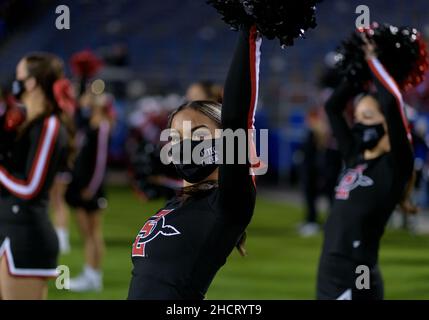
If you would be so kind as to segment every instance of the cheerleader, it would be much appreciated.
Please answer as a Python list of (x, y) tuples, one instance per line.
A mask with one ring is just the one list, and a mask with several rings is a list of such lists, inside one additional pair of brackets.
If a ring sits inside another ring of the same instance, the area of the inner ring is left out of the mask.
[(56, 56), (46, 53), (37, 53), (28, 55), (21, 59), (16, 68), (16, 80), (14, 84), (14, 95), (25, 105), (26, 116), (25, 121), (16, 128), (15, 142), (3, 156), (0, 165), (0, 295), (2, 299), (44, 299), (47, 295), (47, 279), (57, 275), (58, 240), (48, 215), (49, 192), (58, 169), (67, 162), (67, 155), (71, 155), (71, 137), (68, 130), (67, 110), (73, 105), (70, 83), (64, 78), (63, 62)]
[[(409, 188), (412, 184), (413, 164), (413, 153), (410, 141), (411, 136), (405, 113), (401, 90), (420, 81), (420, 72), (427, 67), (427, 62), (421, 62), (421, 57), (426, 55), (425, 49), (419, 47), (418, 34), (413, 30), (385, 26), (364, 32), (360, 40), (355, 33), (352, 39), (363, 46), (361, 62), (357, 63), (356, 55), (362, 49), (350, 50), (349, 54), (355, 56), (345, 69), (349, 71), (355, 67), (369, 66), (363, 70), (357, 69), (348, 76), (362, 75), (365, 81), (370, 80), (368, 92), (354, 86), (360, 79), (347, 78), (335, 91), (326, 105), (326, 111), (345, 164), (345, 169), (336, 188), (335, 199), (325, 227), (325, 237), (318, 271), (317, 294), (318, 299), (338, 299), (342, 300), (361, 299), (384, 299), (383, 282), (378, 264), (378, 256), (380, 241), (389, 218), (395, 208), (399, 204), (412, 214), (415, 210), (409, 203)], [(347, 102), (355, 96), (354, 126), (350, 129), (343, 115)], [(358, 266), (369, 269), (368, 282), (357, 284), (360, 273)], [(393, 60), (402, 55), (401, 66)], [(349, 59), (348, 51), (340, 56), (345, 60)], [(418, 57), (409, 54), (407, 47), (414, 48), (411, 52)], [(399, 70), (405, 65), (411, 68)], [(391, 42), (393, 47), (385, 44)], [(413, 74), (416, 69), (417, 75)]]
[[(132, 261), (134, 265), (128, 299), (203, 299), (206, 292), (216, 273), (225, 263), (228, 256), (236, 245), (243, 254), (244, 232), (252, 217), (255, 203), (256, 190), (254, 177), (249, 172), (250, 164), (216, 165), (214, 159), (211, 165), (176, 165), (177, 172), (184, 180), (184, 187), (182, 196), (175, 198), (146, 222), (137, 236), (132, 249)], [(209, 132), (215, 138), (215, 129), (247, 129), (253, 127), (253, 116), (256, 106), (258, 85), (257, 80), (261, 39), (258, 38), (256, 28), (242, 30), (226, 83), (223, 108), (217, 102), (199, 101), (187, 103), (178, 108), (170, 117), (170, 127), (181, 133), (180, 141), (191, 138), (182, 131), (182, 122), (192, 121), (192, 135), (199, 139)], [(199, 140), (193, 140), (193, 146)]]
[[(224, 20), (240, 31), (239, 38), (226, 80), (222, 106), (214, 101), (192, 101), (181, 106), (171, 114), (169, 124), (174, 133), (172, 155), (180, 154), (180, 159), (190, 156), (186, 149), (190, 145), (192, 154), (196, 150), (207, 156), (202, 162), (191, 160), (190, 164), (174, 162), (178, 174), (184, 180), (182, 192), (147, 220), (137, 235), (132, 248), (133, 269), (128, 299), (203, 299), (216, 274), (225, 263), (232, 250), (237, 247), (241, 255), (245, 255), (244, 243), (246, 236), (245, 231), (253, 216), (256, 197), (256, 187), (253, 167), (247, 157), (243, 164), (238, 163), (238, 151), (244, 149), (253, 156), (253, 145), (247, 130), (254, 129), (254, 116), (258, 98), (261, 37), (266, 31), (271, 39), (277, 35), (283, 45), (292, 44), (294, 39), (308, 28), (314, 26), (314, 2), (309, 0), (306, 4), (295, 5), (290, 1), (281, 2), (271, 0), (271, 5), (261, 5), (260, 1), (239, 2), (215, 0), (209, 2), (224, 16)], [(242, 146), (235, 138), (231, 149), (227, 148), (226, 152), (235, 154), (233, 163), (218, 162), (221, 154), (218, 149), (220, 136), (219, 129), (239, 130), (247, 135)], [(191, 132), (187, 132), (183, 127), (186, 122), (191, 124)], [(295, 19), (287, 19), (291, 15), (295, 15)]]
[(79, 117), (79, 127), (78, 140), (79, 150), (75, 165), (72, 172), (72, 180), (66, 192), (66, 202), (76, 210), (77, 222), (84, 241), (85, 263), (83, 272), (77, 277), (70, 280), (70, 290), (78, 292), (95, 290), (102, 291), (102, 261), (104, 253), (104, 242), (102, 228), (102, 212), (107, 206), (104, 188), (104, 184), (107, 162), (109, 140), (112, 124), (112, 110), (109, 106), (109, 98), (106, 94), (98, 95), (87, 93), (81, 97), (81, 106), (78, 111)]
[[(69, 237), (69, 227), (70, 211), (65, 200), (65, 193), (71, 181), (71, 174), (72, 168), (65, 166), (60, 171), (55, 178), (53, 188), (52, 186), (50, 195), (51, 201), (51, 206), (53, 214), (54, 225), (59, 241), (60, 252), (64, 254), (69, 253), (71, 249)], [(79, 84), (79, 97), (83, 94), (90, 79), (94, 77), (99, 72), (103, 65), (102, 60), (89, 50), (84, 50), (74, 53), (71, 57), (69, 62), (72, 73)], [(73, 112), (70, 116), (74, 118)]]

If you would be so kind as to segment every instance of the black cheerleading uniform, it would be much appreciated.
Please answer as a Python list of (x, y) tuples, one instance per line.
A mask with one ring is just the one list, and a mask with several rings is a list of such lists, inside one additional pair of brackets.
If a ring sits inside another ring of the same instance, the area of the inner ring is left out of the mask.
[[(77, 142), (79, 150), (78, 155), (72, 173), (71, 182), (68, 187), (65, 196), (66, 202), (72, 207), (85, 209), (86, 212), (90, 213), (107, 207), (107, 202), (104, 189), (104, 180), (106, 172), (108, 153), (110, 129), (110, 123), (106, 120), (101, 121), (97, 129), (90, 126), (89, 121), (80, 119), (79, 122), (81, 128), (78, 133)], [(89, 190), (92, 196), (88, 199), (84, 199), (81, 194), (83, 190)]]
[[(152, 299), (161, 300), (184, 299), (203, 299), (215, 275), (223, 265), (243, 234), (253, 215), (256, 193), (254, 175), (250, 174), (250, 164), (220, 164), (218, 186), (199, 197), (191, 197), (183, 202), (179, 199), (174, 199), (146, 222), (136, 238), (132, 250), (132, 261), (134, 266), (129, 291), (128, 299)], [(253, 128), (254, 114), (257, 101), (259, 62), (261, 40), (257, 35), (256, 27), (245, 28), (240, 32), (239, 39), (233, 60), (226, 80), (222, 113), (222, 128), (235, 130)]]
[[(326, 105), (326, 110), (346, 166), (337, 187), (333, 206), (325, 227), (325, 238), (318, 271), (317, 299), (383, 299), (383, 283), (378, 266), (378, 254), (380, 241), (389, 218), (402, 196), (413, 169), (413, 154), (410, 141), (411, 137), (406, 117), (401, 93), (393, 78), (389, 75), (378, 59), (373, 58), (368, 61), (377, 91), (376, 96), (386, 119), (391, 150), (376, 159), (365, 160), (357, 148), (354, 138), (342, 114), (348, 101), (353, 95), (353, 90), (344, 82), (334, 93)], [(360, 264), (369, 268), (369, 289), (357, 289), (356, 280), (362, 273), (356, 269)]]
[(9, 153), (0, 164), (0, 257), (6, 258), (9, 271), (13, 276), (42, 277), (56, 276), (56, 272), (58, 252), (58, 240), (48, 214), (48, 194), (56, 173), (66, 160), (67, 148), (67, 131), (55, 114), (34, 120), (17, 139)]

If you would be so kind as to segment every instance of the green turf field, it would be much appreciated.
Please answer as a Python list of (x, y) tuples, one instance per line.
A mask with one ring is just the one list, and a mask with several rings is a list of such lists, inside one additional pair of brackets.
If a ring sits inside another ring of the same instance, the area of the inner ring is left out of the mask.
[[(302, 213), (300, 208), (259, 198), (253, 221), (249, 227), (247, 245), (248, 257), (242, 259), (236, 251), (231, 255), (226, 265), (219, 272), (207, 295), (207, 299), (313, 299), (315, 295), (315, 277), (322, 236), (303, 240), (296, 234), (296, 226), (300, 220)], [(109, 194), (110, 206), (105, 215), (105, 236), (107, 248), (104, 266), (104, 291), (100, 293), (90, 293), (78, 294), (56, 289), (53, 282), (50, 285), (49, 299), (126, 299), (131, 267), (130, 251), (133, 240), (148, 216), (152, 215), (162, 205), (162, 201), (143, 203), (127, 188), (111, 188)], [(403, 231), (389, 230), (382, 241), (381, 258), (381, 267), (385, 282), (385, 295), (387, 299), (429, 299), (429, 236), (415, 236)], [(83, 259), (80, 239), (73, 222), (72, 227), (72, 253), (62, 256), (60, 262), (68, 266), (73, 276), (80, 272)]]

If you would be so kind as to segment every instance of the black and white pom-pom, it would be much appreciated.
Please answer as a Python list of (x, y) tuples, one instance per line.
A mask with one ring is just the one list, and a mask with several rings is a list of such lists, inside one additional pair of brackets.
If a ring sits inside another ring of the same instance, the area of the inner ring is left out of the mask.
[(365, 44), (358, 32), (353, 32), (348, 39), (342, 41), (340, 46), (337, 50), (336, 60), (337, 60), (336, 68), (341, 76), (346, 78), (348, 82), (360, 90), (371, 78), (371, 73), (365, 58), (365, 54), (361, 47)]
[(251, 22), (251, 18), (247, 15), (242, 4), (242, 0), (207, 0), (207, 3), (215, 8), (222, 16), (222, 20), (226, 22), (234, 30), (238, 30), (241, 24), (245, 24)]
[(214, 7), (223, 16), (223, 20), (236, 29), (242, 24), (247, 23), (254, 23), (261, 34), (269, 39), (279, 38), (281, 47), (292, 46), (296, 38), (303, 37), (306, 31), (317, 26), (315, 14), (316, 12), (316, 4), (322, 0), (303, 0), (299, 1), (293, 0), (208, 0), (208, 3)]
[(279, 38), (282, 47), (293, 46), (295, 38), (303, 37), (306, 31), (317, 26), (315, 14), (316, 12), (316, 4), (322, 1), (316, 0), (289, 1), (287, 0), (243, 0), (243, 5), (246, 11), (254, 20), (260, 33), (269, 39)]
[[(415, 86), (421, 82), (429, 66), (427, 58), (428, 54), (424, 43), (419, 33), (416, 29), (409, 27), (397, 27), (387, 24), (379, 26), (376, 22), (370, 29), (362, 31), (375, 43), (376, 47), (377, 55), (380, 61), (402, 89), (407, 89)], [(359, 31), (355, 31), (349, 38), (342, 42), (341, 46), (337, 49), (337, 68), (340, 73), (347, 78), (349, 82), (359, 87), (371, 80), (371, 74), (362, 48), (364, 44)]]

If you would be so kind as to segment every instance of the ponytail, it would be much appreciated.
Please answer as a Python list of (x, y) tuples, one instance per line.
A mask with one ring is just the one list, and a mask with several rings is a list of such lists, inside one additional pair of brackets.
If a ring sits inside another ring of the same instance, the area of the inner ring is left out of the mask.
[(76, 102), (73, 87), (70, 81), (66, 78), (60, 78), (55, 81), (53, 85), (53, 90), (55, 101), (58, 106), (58, 108), (70, 116), (73, 116), (76, 108)]

